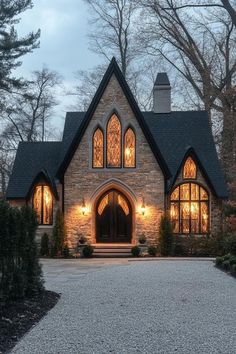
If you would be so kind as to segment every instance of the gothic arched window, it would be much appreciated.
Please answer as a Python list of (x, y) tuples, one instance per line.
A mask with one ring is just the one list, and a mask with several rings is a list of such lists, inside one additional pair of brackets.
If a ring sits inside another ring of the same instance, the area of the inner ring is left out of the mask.
[(136, 145), (136, 139), (134, 131), (133, 132), (132, 128), (128, 128), (125, 134), (124, 139), (124, 167), (130, 168), (134, 168), (135, 166), (136, 160), (135, 162), (135, 157), (136, 151), (135, 153)]
[(196, 165), (192, 158), (190, 157), (188, 157), (185, 162), (183, 170), (183, 178), (186, 179), (195, 179), (196, 177), (197, 170)]
[(48, 225), (52, 224), (53, 220), (53, 201), (52, 194), (48, 185), (37, 185), (35, 188), (33, 196), (33, 208), (35, 211), (37, 215), (38, 223), (41, 225)]
[(93, 168), (103, 168), (104, 166), (104, 140), (103, 131), (99, 128), (97, 128), (93, 136)]
[(208, 192), (204, 188), (199, 185), (195, 183), (183, 183), (175, 188), (171, 195), (170, 202), (170, 215), (172, 223), (174, 233), (187, 234), (204, 234), (209, 232), (209, 199)]
[(106, 152), (107, 162), (107, 167), (112, 167), (114, 168), (121, 167), (121, 124), (119, 119), (114, 113), (109, 120), (107, 126), (107, 142), (106, 146), (107, 150)]

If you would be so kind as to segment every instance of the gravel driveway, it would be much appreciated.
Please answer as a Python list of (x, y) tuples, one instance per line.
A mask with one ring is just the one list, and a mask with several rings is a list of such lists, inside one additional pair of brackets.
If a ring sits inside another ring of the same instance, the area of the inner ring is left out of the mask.
[(93, 354), (114, 353), (118, 354), (155, 353), (175, 353), (186, 354), (195, 353), (208, 354), (213, 353), (236, 354), (236, 283), (235, 279), (214, 268), (212, 262), (202, 261), (152, 261), (130, 262), (126, 261), (84, 262), (77, 260), (62, 261), (48, 261), (44, 263), (44, 269), (47, 281), (47, 288), (62, 293), (61, 299), (45, 318), (28, 333), (15, 348), (11, 353), (38, 354)]

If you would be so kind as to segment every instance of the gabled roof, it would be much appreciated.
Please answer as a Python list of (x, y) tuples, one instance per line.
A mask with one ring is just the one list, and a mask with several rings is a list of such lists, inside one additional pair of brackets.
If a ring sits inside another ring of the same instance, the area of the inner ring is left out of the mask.
[(57, 198), (55, 183), (55, 175), (59, 164), (60, 154), (61, 142), (20, 142), (18, 148), (11, 176), (9, 182), (6, 197), (8, 199), (23, 199), (27, 198), (32, 186), (33, 181), (38, 177), (40, 173), (44, 174), (48, 181), (51, 181), (51, 187), (53, 191), (56, 198)]
[(166, 161), (172, 176), (169, 180), (167, 188), (171, 188), (176, 178), (183, 161), (187, 154), (192, 152), (196, 155), (202, 171), (216, 195), (222, 198), (227, 198), (228, 195), (221, 166), (219, 162), (214, 141), (212, 135), (207, 112), (203, 111), (173, 111), (166, 114), (159, 114), (152, 112), (143, 112), (143, 115), (148, 126), (160, 150)]
[(126, 81), (114, 57), (109, 66), (90, 105), (87, 111), (84, 116), (79, 128), (74, 137), (63, 159), (58, 171), (58, 177), (62, 178), (66, 169), (70, 162), (77, 148), (86, 129), (107, 86), (113, 74), (115, 75), (127, 99), (130, 106), (133, 111), (136, 118), (152, 150), (154, 155), (162, 170), (165, 177), (169, 177), (170, 173), (167, 165), (154, 139), (148, 128), (141, 112)]
[[(168, 192), (173, 185), (179, 172), (184, 160), (188, 154), (193, 154), (198, 163), (203, 174), (213, 192), (220, 198), (227, 198), (228, 195), (221, 167), (218, 158), (209, 123), (208, 114), (204, 111), (173, 111), (165, 114), (150, 112), (141, 112), (114, 58), (113, 58), (91, 103), (87, 112), (68, 112), (66, 116), (63, 138), (62, 142), (34, 142), (30, 143), (22, 142), (19, 145), (14, 164), (12, 174), (10, 178), (6, 195), (7, 199), (24, 199), (28, 197), (35, 180), (41, 173), (50, 184), (54, 193), (55, 197), (57, 197), (55, 181), (58, 175), (62, 180), (65, 171), (87, 127), (101, 97), (112, 75), (115, 75), (125, 95), (162, 170), (166, 181), (166, 191)], [(164, 76), (159, 79), (164, 83), (166, 79)]]

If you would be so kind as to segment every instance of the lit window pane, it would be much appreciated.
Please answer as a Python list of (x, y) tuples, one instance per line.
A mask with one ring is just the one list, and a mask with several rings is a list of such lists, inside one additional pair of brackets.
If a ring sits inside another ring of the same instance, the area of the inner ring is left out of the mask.
[(179, 208), (178, 203), (171, 203), (170, 215), (172, 223), (173, 232), (176, 233), (180, 232), (179, 231)]
[(180, 205), (180, 215), (181, 219), (182, 231), (184, 233), (189, 233), (190, 229), (190, 212), (189, 203), (187, 202), (181, 202)]
[(100, 202), (98, 208), (98, 214), (101, 215), (108, 204), (109, 202), (109, 196), (108, 194), (104, 196)]
[(135, 135), (132, 129), (130, 128), (126, 131), (124, 141), (124, 167), (135, 167)]
[(107, 126), (107, 166), (110, 167), (120, 167), (121, 165), (121, 125), (119, 120), (117, 116), (114, 114), (110, 119)]
[(209, 214), (208, 207), (208, 203), (204, 202), (201, 202), (201, 229), (202, 233), (207, 233), (208, 231), (208, 224)]
[(43, 224), (51, 224), (52, 222), (52, 197), (50, 189), (48, 186), (43, 186)]
[(102, 168), (103, 166), (103, 147), (104, 143), (103, 132), (98, 128), (95, 132), (93, 138), (93, 167), (96, 168)]
[(190, 210), (191, 208), (191, 233), (199, 233), (199, 203), (197, 202), (192, 202), (191, 205)]
[(200, 190), (200, 199), (203, 200), (208, 200), (208, 194), (205, 189), (201, 187)]
[(171, 200), (179, 200), (179, 187), (178, 187), (172, 192), (171, 196)]
[(42, 186), (36, 186), (34, 193), (33, 200), (33, 207), (37, 215), (37, 219), (39, 224), (41, 223), (42, 213)]
[(191, 200), (199, 200), (199, 186), (196, 184), (191, 184)]
[(196, 165), (191, 157), (188, 157), (184, 165), (183, 176), (183, 178), (190, 178), (195, 179), (196, 177)]
[(124, 212), (126, 216), (129, 215), (129, 208), (128, 204), (124, 198), (120, 195), (118, 195), (118, 204), (120, 205)]
[(180, 187), (180, 199), (183, 200), (189, 200), (190, 198), (190, 184), (186, 183), (187, 184), (182, 184)]

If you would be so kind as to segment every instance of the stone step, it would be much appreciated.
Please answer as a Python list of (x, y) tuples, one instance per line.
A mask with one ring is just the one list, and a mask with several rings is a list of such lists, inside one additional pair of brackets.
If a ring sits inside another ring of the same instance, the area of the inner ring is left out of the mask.
[(130, 257), (131, 255), (131, 245), (94, 245), (94, 251), (93, 256), (96, 257)]

